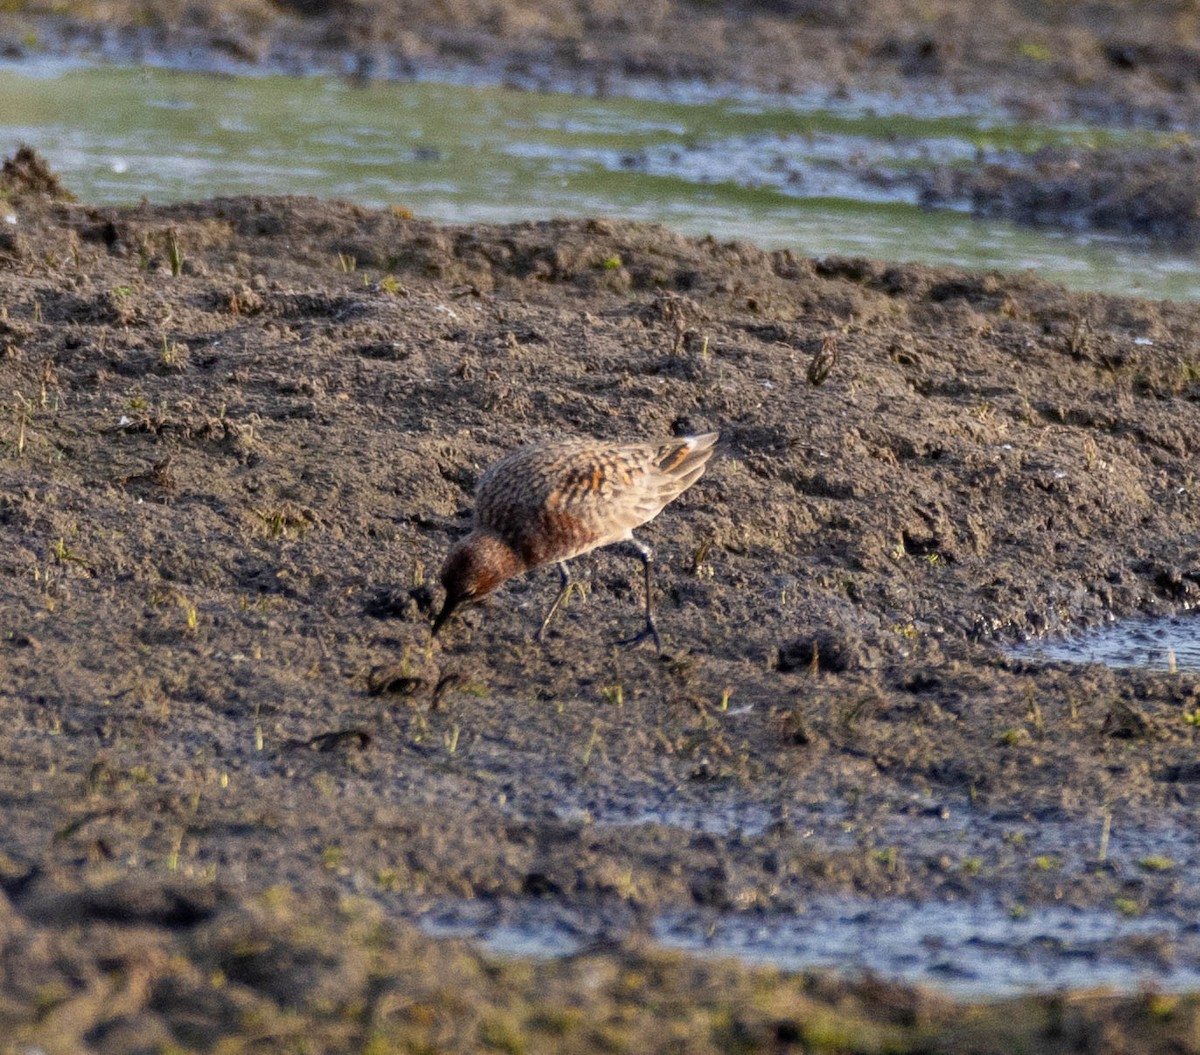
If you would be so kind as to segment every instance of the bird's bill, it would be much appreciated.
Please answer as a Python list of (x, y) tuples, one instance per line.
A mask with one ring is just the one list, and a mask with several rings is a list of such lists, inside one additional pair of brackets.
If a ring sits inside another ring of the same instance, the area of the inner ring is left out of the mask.
[(432, 627), (432, 636), (436, 636), (440, 630), (460, 603), (459, 599), (453, 596), (448, 594), (441, 609), (435, 618)]

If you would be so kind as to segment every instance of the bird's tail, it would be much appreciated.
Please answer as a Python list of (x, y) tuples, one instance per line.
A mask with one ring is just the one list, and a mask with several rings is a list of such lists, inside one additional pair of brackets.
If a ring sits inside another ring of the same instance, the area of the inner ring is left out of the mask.
[(658, 471), (663, 477), (661, 489), (665, 496), (669, 494), (667, 501), (681, 493), (698, 480), (703, 473), (707, 463), (714, 453), (714, 445), (719, 437), (719, 433), (713, 432), (691, 437), (685, 437), (667, 442), (660, 445), (652, 461)]

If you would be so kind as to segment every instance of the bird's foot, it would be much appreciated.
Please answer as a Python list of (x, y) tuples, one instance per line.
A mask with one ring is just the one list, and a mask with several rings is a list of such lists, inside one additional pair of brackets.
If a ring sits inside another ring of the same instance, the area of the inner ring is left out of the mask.
[(566, 584), (540, 626), (533, 636), (533, 640), (539, 644), (544, 642), (546, 632), (554, 616), (560, 608), (569, 606), (571, 594), (578, 593), (581, 602), (586, 602), (588, 594), (588, 588), (585, 583), (572, 580)]
[(642, 630), (628, 638), (619, 639), (616, 644), (627, 647), (631, 647), (638, 644), (647, 639), (652, 639), (658, 652), (662, 653), (662, 646), (658, 631), (652, 619), (647, 620)]

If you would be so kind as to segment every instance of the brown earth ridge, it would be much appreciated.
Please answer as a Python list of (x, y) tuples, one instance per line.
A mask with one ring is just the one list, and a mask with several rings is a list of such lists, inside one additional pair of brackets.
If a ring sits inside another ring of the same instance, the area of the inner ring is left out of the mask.
[[(1030, 158), (1006, 151), (914, 176), (922, 201), (1027, 223), (1106, 231), (1193, 248), (1200, 239), (1200, 195), (1193, 138), (1200, 126), (1200, 17), (1193, 4), (1162, 0), (1132, 5), (1119, 2), (1031, 4), (1016, 0), (923, 0), (711, 2), (668, 0), (630, 5), (603, 0), (447, 0), (435, 4), (378, 0), (117, 0), (70, 4), (23, 0), (0, 10), (0, 57), (18, 61), (46, 54), (233, 71), (333, 72), (359, 79), (461, 76), (535, 90), (561, 90), (585, 94), (634, 91), (806, 93), (817, 100), (852, 97), (907, 100), (906, 108), (995, 108), (1019, 120), (1078, 121), (1097, 128), (1144, 129), (1167, 133), (1151, 144), (1049, 150)], [(884, 182), (908, 177), (880, 171)]]
[[(581, 1018), (522, 1001), (532, 966), (488, 973), (474, 953), (445, 951), (395, 921), (444, 902), (486, 903), (502, 914), (538, 905), (602, 944), (586, 963), (627, 965), (640, 999), (665, 996), (687, 970), (731, 971), (728, 988), (794, 985), (729, 968), (665, 967), (636, 943), (661, 912), (797, 913), (817, 895), (1112, 907), (1186, 922), (1200, 906), (1193, 884), (1197, 676), (1015, 661), (997, 646), (1007, 637), (1192, 606), (1200, 592), (1196, 456), (1200, 433), (1200, 307), (1070, 292), (1035, 279), (847, 259), (811, 260), (607, 219), (453, 228), (337, 202), (261, 197), (114, 210), (51, 200), (49, 175), (28, 163), (8, 188), (16, 221), (0, 229), (0, 710), (2, 945), (6, 1034), (53, 1051), (127, 1051), (141, 1029), (153, 1050), (301, 1050), (400, 1049), (419, 1033), (430, 1050), (668, 1050), (671, 1032), (599, 1036), (585, 1024), (613, 1011), (614, 988), (592, 991)], [(704, 478), (645, 530), (658, 556), (663, 655), (609, 644), (638, 626), (641, 573), (635, 561), (603, 553), (578, 563), (591, 595), (560, 614), (543, 646), (531, 638), (557, 583), (552, 571), (515, 582), (430, 642), (439, 561), (466, 528), (475, 478), (495, 457), (533, 439), (574, 436), (635, 439), (721, 430), (722, 450)], [(690, 1023), (690, 1050), (1009, 1050), (948, 1028), (944, 1048), (918, 1030), (887, 1039), (844, 1025), (859, 999), (832, 988), (792, 1017), (757, 1006), (733, 1023), (720, 999)], [(1166, 998), (1034, 1013), (1029, 1034), (1074, 1049), (1194, 1050), (1194, 1006)], [(961, 1023), (882, 986), (863, 1015), (878, 1024), (891, 1000), (901, 1025)], [(458, 955), (464, 983), (459, 1033), (428, 989)], [(425, 964), (427, 983), (388, 986), (400, 962)], [(808, 369), (829, 338), (839, 354), (822, 385)], [(1170, 934), (1127, 954), (1172, 962)], [(349, 918), (347, 945), (330, 952), (326, 929)], [(1127, 832), (1149, 841), (1154, 855), (1124, 849)], [(1097, 867), (1101, 826), (1113, 848)]]

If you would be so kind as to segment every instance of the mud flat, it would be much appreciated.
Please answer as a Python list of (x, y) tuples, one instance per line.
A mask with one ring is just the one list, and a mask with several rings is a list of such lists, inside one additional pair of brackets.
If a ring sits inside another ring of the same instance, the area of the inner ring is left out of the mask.
[[(1027, 998), (985, 1013), (901, 987), (788, 976), (655, 950), (676, 921), (701, 918), (719, 934), (842, 899), (1108, 915), (1148, 923), (1121, 941), (1120, 958), (1165, 990), (1195, 940), (1197, 675), (1010, 658), (997, 644), (1031, 633), (1188, 609), (1200, 593), (1196, 459), (1200, 433), (1200, 307), (1075, 293), (1036, 280), (846, 259), (813, 260), (608, 220), (453, 228), (334, 202), (264, 197), (115, 210), (53, 200), (54, 180), (34, 167), (12, 177), (0, 238), (0, 714), (3, 1036), (52, 1051), (199, 1050), (353, 1050), (406, 1043), (446, 1050), (664, 1049), (1011, 1050), (1008, 1029), (1074, 1050), (1172, 1050), (1194, 1043), (1196, 1010), (1190, 997)], [(429, 643), (440, 557), (465, 528), (474, 479), (499, 453), (548, 436), (647, 437), (720, 429), (724, 449), (705, 477), (645, 532), (658, 553), (664, 655), (610, 646), (638, 624), (639, 566), (614, 554), (578, 562), (591, 596), (562, 613), (544, 646), (531, 638), (556, 581), (552, 571), (514, 584)], [(506, 960), (419, 934), (409, 922), (458, 905), (488, 905), (501, 925), (539, 904), (574, 937), (567, 960)], [(811, 384), (808, 368), (827, 337), (839, 354), (824, 384)], [(686, 999), (696, 1014), (637, 1011)]]

